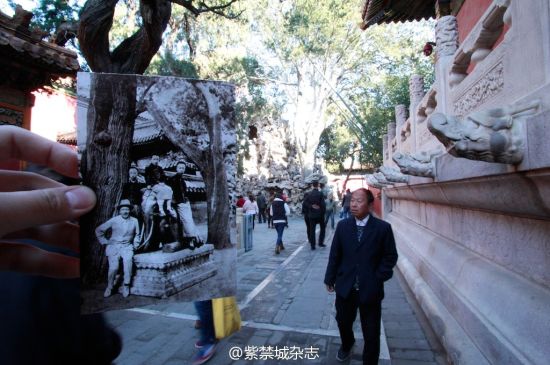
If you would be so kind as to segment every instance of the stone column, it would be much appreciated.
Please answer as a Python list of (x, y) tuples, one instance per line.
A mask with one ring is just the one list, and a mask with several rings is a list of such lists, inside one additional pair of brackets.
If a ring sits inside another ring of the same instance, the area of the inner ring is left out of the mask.
[[(410, 103), (409, 110), (411, 115), (416, 115), (416, 108), (424, 96), (424, 78), (420, 75), (412, 75), (409, 81), (409, 87)], [(397, 106), (396, 108), (396, 114), (397, 112)]]
[(392, 142), (396, 135), (396, 123), (392, 121), (387, 124), (387, 133), (388, 153), (388, 159), (393, 162), (392, 158), (393, 154)]
[(437, 21), (435, 29), (436, 43), (436, 65), (435, 70), (436, 82), (438, 87), (437, 100), (437, 111), (446, 114), (451, 111), (452, 101), (448, 97), (450, 89), (450, 78), (461, 79), (466, 75), (457, 74), (453, 75), (449, 75), (449, 71), (453, 63), (454, 54), (458, 48), (458, 29), (456, 17), (450, 15), (442, 17)]
[(416, 152), (417, 144), (418, 146), (417, 139), (416, 125), (417, 123), (417, 109), (425, 94), (424, 89), (424, 78), (419, 75), (412, 75), (409, 81), (409, 86), (410, 106), (409, 106), (411, 125), (411, 134), (410, 138), (412, 138), (412, 152)]
[(387, 133), (382, 136), (383, 148), (383, 165), (389, 165), (389, 161), (388, 157), (389, 157)]
[(395, 106), (395, 114), (397, 125), (398, 126), (402, 126), (405, 122), (407, 119), (407, 109), (405, 105), (401, 104)]

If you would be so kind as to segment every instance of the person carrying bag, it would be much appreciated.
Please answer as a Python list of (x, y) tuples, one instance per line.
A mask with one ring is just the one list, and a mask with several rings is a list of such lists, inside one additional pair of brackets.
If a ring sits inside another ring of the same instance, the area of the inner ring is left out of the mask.
[(240, 313), (235, 296), (228, 297), (216, 298), (212, 299), (212, 307), (214, 322), (215, 336), (218, 340), (228, 336), (241, 329), (241, 320)]

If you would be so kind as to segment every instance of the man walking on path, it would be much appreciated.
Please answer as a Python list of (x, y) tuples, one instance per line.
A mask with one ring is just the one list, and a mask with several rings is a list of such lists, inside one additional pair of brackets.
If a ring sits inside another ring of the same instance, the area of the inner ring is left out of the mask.
[[(141, 238), (139, 225), (137, 219), (130, 216), (131, 204), (129, 200), (123, 199), (118, 206), (119, 215), (110, 219), (96, 228), (95, 233), (98, 240), (102, 245), (107, 245), (106, 250), (106, 254), (109, 266), (108, 271), (107, 287), (104, 293), (104, 297), (111, 296), (115, 278), (119, 268), (119, 262), (122, 257), (123, 264), (123, 280), (124, 284), (123, 291), (123, 296), (126, 297), (131, 293), (129, 291), (132, 273), (134, 250), (139, 246)], [(110, 239), (106, 238), (106, 233), (110, 228), (111, 234)]]
[(342, 204), (341, 202), (343, 209), (340, 218), (344, 218), (345, 219), (350, 217), (350, 203), (352, 194), (351, 193), (350, 189), (347, 189), (342, 199)]
[(363, 364), (370, 365), (377, 365), (380, 351), (380, 338), (381, 304), (384, 294), (384, 282), (390, 279), (393, 274), (393, 269), (398, 257), (391, 225), (369, 214), (369, 205), (375, 200), (372, 192), (362, 188), (355, 191), (352, 195), (350, 207), (353, 217), (342, 220), (337, 225), (331, 248), (324, 281), (329, 292), (336, 292), (336, 318), (342, 343), (335, 359), (341, 362), (346, 361), (351, 355), (351, 350), (355, 340), (353, 330), (353, 325), (359, 308), (361, 325), (364, 339), (363, 358)]
[(266, 221), (266, 214), (267, 202), (265, 197), (263, 193), (259, 192), (257, 196), (258, 216), (258, 222), (259, 224), (267, 222)]
[(315, 232), (317, 223), (320, 225), (320, 231), (318, 243), (319, 247), (325, 247), (324, 241), (325, 233), (325, 214), (326, 210), (324, 197), (319, 188), (319, 183), (315, 180), (312, 184), (313, 188), (306, 197), (305, 202), (308, 218), (308, 237), (312, 250), (315, 250), (316, 244), (316, 237)]

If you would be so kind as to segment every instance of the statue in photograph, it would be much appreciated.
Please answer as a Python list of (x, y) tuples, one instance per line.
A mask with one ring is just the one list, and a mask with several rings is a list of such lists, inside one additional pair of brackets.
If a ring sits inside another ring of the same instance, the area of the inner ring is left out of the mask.
[(117, 207), (119, 214), (97, 227), (95, 233), (98, 240), (102, 245), (106, 245), (106, 255), (108, 259), (108, 270), (107, 287), (104, 293), (104, 297), (110, 297), (115, 284), (115, 279), (119, 269), (121, 258), (123, 269), (123, 288), (122, 293), (125, 298), (130, 294), (130, 287), (132, 272), (134, 249), (138, 247), (141, 241), (140, 228), (137, 219), (129, 215), (132, 206), (129, 200), (123, 198)]

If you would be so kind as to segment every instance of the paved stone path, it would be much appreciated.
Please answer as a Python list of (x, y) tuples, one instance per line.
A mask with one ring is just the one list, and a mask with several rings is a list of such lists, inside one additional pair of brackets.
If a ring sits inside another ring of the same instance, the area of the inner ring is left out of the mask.
[[(326, 292), (323, 281), (333, 230), (327, 229), (327, 247), (311, 251), (307, 243), (303, 219), (296, 218), (289, 221), (290, 227), (285, 230), (283, 239), (286, 249), (279, 255), (274, 255), (275, 230), (267, 228), (266, 224), (257, 224), (254, 233), (254, 249), (246, 253), (241, 249), (238, 254), (237, 271), (238, 292), (237, 299), (241, 308), (243, 327), (239, 332), (221, 341), (214, 356), (209, 365), (242, 364), (336, 364), (335, 355), (341, 343), (334, 317), (334, 295)], [(107, 320), (118, 330), (123, 339), (123, 351), (115, 363), (122, 365), (164, 365), (189, 364), (195, 351), (194, 344), (198, 337), (198, 331), (193, 328), (195, 313), (192, 303), (169, 303), (147, 307), (107, 312)], [(401, 287), (397, 277), (386, 283), (386, 298), (383, 303), (383, 328), (380, 364), (409, 365), (422, 365), (443, 364), (438, 345), (428, 341), (413, 309), (409, 304), (407, 294)], [(294, 353), (310, 351), (308, 359), (294, 360), (259, 359), (245, 360), (245, 353), (237, 360), (232, 360), (229, 355), (230, 349), (237, 347), (244, 351), (246, 346), (265, 346), (294, 348)], [(361, 364), (361, 352), (363, 344), (358, 318), (354, 327), (357, 339), (351, 360), (346, 364)]]

